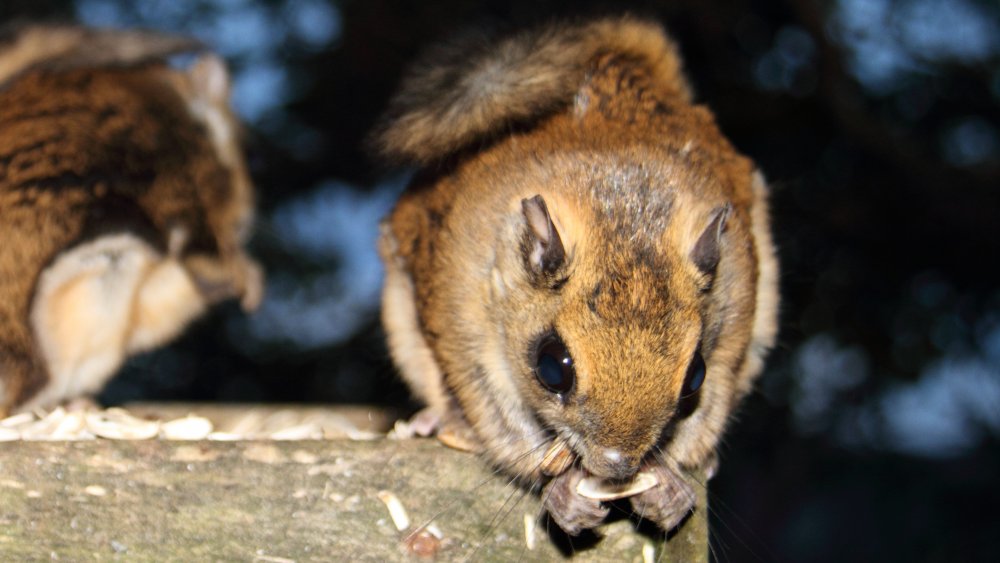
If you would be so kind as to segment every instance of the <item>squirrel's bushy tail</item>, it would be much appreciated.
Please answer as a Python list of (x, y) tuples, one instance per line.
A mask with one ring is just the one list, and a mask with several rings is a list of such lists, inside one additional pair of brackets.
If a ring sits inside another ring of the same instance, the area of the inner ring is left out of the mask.
[(690, 94), (674, 44), (659, 25), (627, 17), (612, 19), (603, 19), (572, 26), (551, 26), (514, 36), (491, 46), (460, 44), (430, 52), (409, 71), (373, 139), (377, 149), (385, 158), (400, 163), (423, 165), (446, 156), (479, 140), (486, 139), (512, 125), (533, 120), (571, 104), (596, 58), (606, 54), (615, 54), (637, 59), (647, 65), (652, 78), (665, 91), (689, 100)]

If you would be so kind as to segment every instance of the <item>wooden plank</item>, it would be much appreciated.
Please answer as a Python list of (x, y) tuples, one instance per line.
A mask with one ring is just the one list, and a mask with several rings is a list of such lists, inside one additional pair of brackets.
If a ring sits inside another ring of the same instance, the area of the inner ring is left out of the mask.
[[(379, 496), (380, 490), (395, 493), (415, 528), (433, 521), (443, 538), (417, 543), (437, 553), (438, 560), (548, 561), (577, 549), (579, 561), (643, 561), (643, 545), (657, 542), (636, 531), (632, 522), (621, 518), (602, 527), (596, 536), (571, 548), (556, 542), (546, 532), (537, 495), (527, 494), (490, 473), (481, 459), (443, 447), (433, 440), (376, 440), (368, 441), (334, 440), (327, 441), (193, 442), (92, 440), (71, 442), (0, 442), (0, 553), (4, 561), (51, 559), (79, 561), (124, 558), (139, 561), (381, 561), (414, 559)], [(707, 526), (704, 510), (697, 510), (654, 558), (659, 561), (707, 561)], [(525, 515), (538, 525), (534, 550), (525, 545)]]

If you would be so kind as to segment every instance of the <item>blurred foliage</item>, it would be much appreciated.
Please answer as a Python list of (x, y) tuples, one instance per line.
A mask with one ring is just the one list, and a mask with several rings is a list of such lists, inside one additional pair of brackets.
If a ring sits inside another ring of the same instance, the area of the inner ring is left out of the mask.
[[(270, 221), (273, 211), (331, 179), (370, 189), (388, 176), (364, 151), (366, 137), (408, 62), (426, 45), (475, 29), (500, 32), (555, 18), (628, 12), (661, 19), (679, 42), (698, 98), (715, 112), (722, 130), (765, 171), (773, 187), (773, 216), (782, 265), (783, 314), (780, 342), (768, 372), (724, 444), (721, 473), (713, 483), (717, 559), (728, 561), (961, 561), (988, 560), (1000, 551), (998, 421), (997, 385), (1000, 308), (997, 259), (1000, 246), (1000, 4), (987, 0), (819, 0), (528, 1), (516, 0), (409, 2), (345, 0), (333, 3), (339, 28), (323, 43), (279, 34), (267, 63), (280, 69), (281, 104), (253, 119), (249, 141), (252, 169), (260, 190), (263, 222), (255, 247), (273, 276), (304, 280), (334, 266), (337, 259), (309, 257), (288, 250)], [(110, 402), (136, 398), (405, 403), (406, 395), (386, 359), (374, 309), (362, 315), (363, 330), (342, 343), (306, 348), (287, 342), (248, 342), (235, 309), (223, 309), (199, 324), (173, 347), (138, 359), (105, 396)], [(939, 420), (942, 426), (960, 421), (969, 438), (963, 446), (918, 457), (892, 441), (893, 418), (902, 404), (938, 416), (930, 402), (888, 400), (927, 382), (936, 368), (946, 384), (969, 361), (983, 367), (983, 412), (955, 399), (959, 413)], [(79, 12), (71, 0), (8, 0), (0, 6), (0, 17), (73, 17)], [(241, 1), (199, 3), (173, 24), (183, 30)], [(143, 3), (101, 1), (118, 6), (140, 23)], [(275, 14), (285, 13), (297, 0), (260, 2)], [(238, 53), (229, 57), (237, 71), (261, 62)]]

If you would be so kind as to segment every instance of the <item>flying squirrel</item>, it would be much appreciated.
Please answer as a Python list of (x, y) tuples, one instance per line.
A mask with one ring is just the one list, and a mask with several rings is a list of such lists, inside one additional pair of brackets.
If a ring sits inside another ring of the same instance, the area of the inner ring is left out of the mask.
[(717, 445), (734, 409), (750, 389), (777, 334), (778, 268), (770, 233), (766, 182), (753, 163), (723, 138), (709, 109), (693, 103), (676, 47), (657, 23), (626, 17), (543, 27), (493, 43), (437, 52), (411, 69), (373, 138), (387, 161), (417, 167), (416, 176), (382, 225), (379, 248), (386, 270), (382, 315), (391, 355), (416, 398), (427, 405), (414, 419), (420, 433), (434, 432), (448, 445), (473, 451), (526, 487), (540, 489), (545, 508), (566, 533), (575, 534), (598, 525), (609, 512), (603, 500), (585, 492), (584, 481), (613, 486), (651, 475), (653, 486), (626, 496), (636, 513), (670, 531), (695, 507), (695, 490), (684, 474), (696, 468), (714, 474)]
[[(192, 38), (145, 31), (94, 29), (65, 25), (29, 25), (4, 30), (0, 40), (0, 415), (50, 405), (97, 392), (130, 355), (157, 347), (178, 335), (188, 323), (218, 301), (237, 297), (247, 310), (256, 307), (264, 288), (261, 270), (244, 250), (253, 218), (253, 190), (238, 143), (238, 125), (228, 105), (229, 77), (223, 62)], [(194, 60), (186, 69), (167, 65), (169, 55), (191, 54)]]

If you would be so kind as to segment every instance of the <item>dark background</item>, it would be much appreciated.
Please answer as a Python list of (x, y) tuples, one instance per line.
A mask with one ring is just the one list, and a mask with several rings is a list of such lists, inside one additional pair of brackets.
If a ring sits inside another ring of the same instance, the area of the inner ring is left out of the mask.
[(134, 360), (101, 398), (110, 404), (140, 399), (354, 403), (408, 407), (406, 390), (394, 379), (377, 325), (379, 270), (374, 251), (375, 226), (407, 179), (407, 173), (381, 170), (360, 147), (403, 70), (423, 46), (474, 27), (501, 31), (556, 18), (628, 11), (662, 20), (679, 42), (698, 98), (714, 111), (724, 132), (765, 171), (773, 186), (773, 215), (782, 268), (783, 312), (779, 346), (722, 447), (721, 472), (711, 484), (715, 556), (723, 561), (990, 561), (1000, 553), (1000, 285), (1000, 3), (986, 0), (842, 0), (614, 2), (517, 0), (408, 2), (332, 0), (243, 1), (7, 0), (0, 5), (0, 18), (73, 18), (96, 25), (145, 26), (196, 34), (224, 54), (234, 69), (234, 103), (249, 125), (248, 152), (259, 191), (261, 223), (252, 248), (269, 271), (269, 295), (259, 314), (245, 319), (234, 306), (221, 307), (169, 348)]

